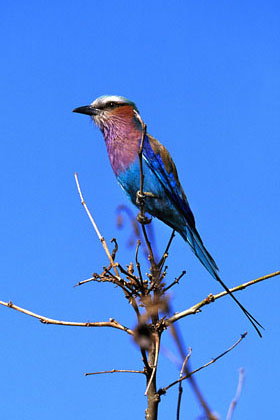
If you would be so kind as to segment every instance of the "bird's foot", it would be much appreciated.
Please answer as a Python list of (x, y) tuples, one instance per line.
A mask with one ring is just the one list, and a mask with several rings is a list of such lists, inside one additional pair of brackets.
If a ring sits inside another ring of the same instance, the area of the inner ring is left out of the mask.
[(136, 196), (136, 204), (140, 209), (140, 211), (138, 215), (137, 216), (137, 221), (143, 225), (145, 225), (151, 223), (152, 219), (145, 216), (144, 209), (146, 200), (146, 196), (149, 196), (150, 193), (143, 192), (143, 194), (141, 191), (137, 191)]
[(139, 212), (137, 216), (137, 221), (143, 225), (145, 225), (151, 223), (152, 219), (153, 218), (148, 218), (146, 215), (141, 212)]
[(141, 207), (143, 208), (145, 204), (147, 196), (149, 198), (159, 198), (159, 197), (150, 192), (145, 192), (141, 193), (141, 191), (137, 191), (136, 196), (136, 205), (141, 208)]
[(146, 197), (145, 193), (141, 193), (141, 191), (137, 191), (136, 196), (136, 205), (141, 208), (143, 208), (145, 204), (146, 198)]

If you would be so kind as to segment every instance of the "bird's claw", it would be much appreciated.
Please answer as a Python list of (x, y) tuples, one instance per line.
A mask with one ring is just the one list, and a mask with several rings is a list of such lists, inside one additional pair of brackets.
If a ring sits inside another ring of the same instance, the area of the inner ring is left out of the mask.
[(146, 214), (142, 214), (142, 212), (139, 212), (137, 216), (137, 220), (140, 224), (145, 225), (151, 223), (152, 219), (153, 218), (148, 218), (148, 217), (144, 215)]
[(136, 205), (143, 208), (144, 207), (146, 198), (145, 193), (141, 193), (141, 191), (137, 191), (136, 196)]

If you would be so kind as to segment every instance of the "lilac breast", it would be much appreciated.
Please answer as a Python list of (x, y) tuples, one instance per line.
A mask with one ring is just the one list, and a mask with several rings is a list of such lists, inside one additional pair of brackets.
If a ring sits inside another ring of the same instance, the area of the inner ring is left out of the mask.
[(133, 121), (130, 123), (119, 121), (113, 123), (105, 127), (104, 128), (103, 133), (106, 144), (107, 150), (111, 165), (116, 176), (127, 169), (133, 164), (138, 157), (138, 153), (141, 136), (141, 131), (139, 128)]

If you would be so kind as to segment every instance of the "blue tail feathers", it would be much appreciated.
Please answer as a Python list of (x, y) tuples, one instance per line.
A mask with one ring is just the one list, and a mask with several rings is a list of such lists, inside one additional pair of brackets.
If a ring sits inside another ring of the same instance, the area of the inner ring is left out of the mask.
[(218, 269), (217, 265), (214, 260), (206, 249), (199, 235), (196, 231), (191, 230), (187, 225), (185, 229), (181, 234), (184, 240), (188, 242), (193, 252), (208, 271), (221, 285), (223, 288), (231, 297), (237, 304), (241, 309), (245, 315), (249, 320), (257, 332), (260, 337), (262, 337), (261, 333), (257, 325), (262, 328), (264, 328), (246, 309), (238, 300), (225, 284), (220, 278), (218, 274)]

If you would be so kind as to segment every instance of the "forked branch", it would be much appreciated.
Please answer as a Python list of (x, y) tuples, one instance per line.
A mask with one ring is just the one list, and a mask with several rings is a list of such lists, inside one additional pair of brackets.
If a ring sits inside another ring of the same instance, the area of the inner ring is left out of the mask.
[(202, 366), (197, 369), (192, 371), (185, 375), (181, 378), (173, 382), (169, 385), (163, 388), (162, 388), (158, 391), (160, 395), (165, 394), (167, 390), (184, 380), (190, 377), (196, 373), (214, 363), (232, 350), (246, 337), (247, 333), (248, 332), (244, 332), (241, 336), (237, 342), (235, 343), (229, 348), (221, 354)]

